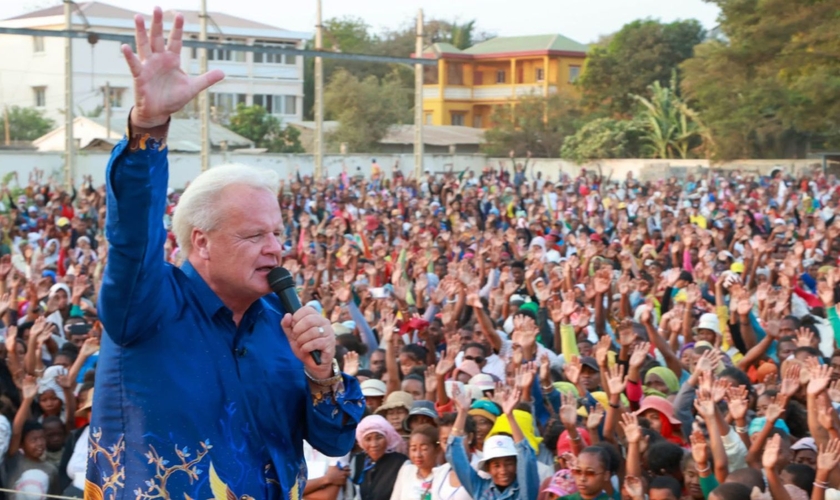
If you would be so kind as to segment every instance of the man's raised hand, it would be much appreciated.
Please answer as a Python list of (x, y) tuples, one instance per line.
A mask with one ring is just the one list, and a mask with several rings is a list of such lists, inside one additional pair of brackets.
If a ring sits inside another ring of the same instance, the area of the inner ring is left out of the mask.
[(200, 76), (190, 77), (181, 68), (181, 54), (184, 19), (181, 14), (176, 14), (170, 37), (168, 47), (164, 39), (163, 28), (163, 11), (157, 6), (154, 10), (151, 30), (147, 32), (144, 19), (139, 15), (135, 16), (135, 34), (137, 50), (136, 55), (128, 45), (123, 45), (121, 49), (133, 76), (135, 88), (135, 105), (131, 112), (131, 123), (137, 127), (150, 128), (165, 124), (171, 115), (179, 111), (201, 92), (224, 78), (224, 73), (220, 70), (212, 70)]

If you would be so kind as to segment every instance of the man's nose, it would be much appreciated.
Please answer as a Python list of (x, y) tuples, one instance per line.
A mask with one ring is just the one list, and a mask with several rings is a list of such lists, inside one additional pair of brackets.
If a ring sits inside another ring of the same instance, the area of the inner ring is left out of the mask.
[(283, 248), (280, 242), (279, 237), (272, 235), (268, 240), (267, 244), (263, 248), (263, 253), (277, 255), (279, 259), (279, 257), (282, 253)]

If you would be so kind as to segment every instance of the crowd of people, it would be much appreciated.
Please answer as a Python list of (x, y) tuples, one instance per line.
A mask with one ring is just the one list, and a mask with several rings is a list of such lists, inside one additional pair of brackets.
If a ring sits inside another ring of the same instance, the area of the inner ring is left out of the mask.
[[(840, 498), (840, 350), (835, 350), (840, 333), (840, 217), (836, 217), (840, 181), (815, 170), (795, 176), (778, 169), (768, 176), (730, 171), (649, 182), (608, 178), (583, 170), (576, 177), (535, 175), (514, 160), (476, 174), (447, 172), (412, 178), (376, 167), (370, 177), (346, 173), (322, 181), (298, 174), (281, 183), (283, 265), (294, 276), (301, 301), (328, 317), (336, 334), (340, 369), (360, 380), (367, 412), (356, 430), (356, 449), (345, 457), (327, 457), (306, 445), (308, 480), (302, 497), (315, 500), (668, 499), (714, 500)], [(65, 190), (35, 169), (26, 184), (15, 180), (2, 188), (0, 251), (0, 310), (5, 338), (0, 377), (0, 479), (10, 498), (40, 499), (49, 494), (82, 497), (91, 440), (88, 426), (101, 330), (96, 297), (109, 254), (104, 234), (106, 190), (87, 177), (79, 188)], [(164, 252), (170, 264), (178, 267), (184, 258), (170, 229), (180, 193), (170, 189), (164, 224), (169, 232)]]

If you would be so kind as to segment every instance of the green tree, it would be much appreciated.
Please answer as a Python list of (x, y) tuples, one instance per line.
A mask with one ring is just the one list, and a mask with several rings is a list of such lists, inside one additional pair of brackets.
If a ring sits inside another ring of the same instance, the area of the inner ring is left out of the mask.
[[(14, 141), (32, 141), (42, 136), (53, 129), (55, 125), (54, 121), (44, 116), (41, 111), (33, 108), (26, 108), (15, 106), (7, 108), (10, 133), (10, 138)], [(0, 137), (5, 137), (5, 121), (0, 119)]]
[(327, 140), (334, 147), (345, 142), (350, 152), (373, 152), (378, 150), (378, 143), (385, 135), (389, 127), (394, 124), (404, 123), (410, 119), (411, 114), (406, 97), (407, 90), (394, 72), (381, 80), (372, 75), (361, 80), (346, 70), (339, 70), (334, 74), (325, 89), (325, 111), (328, 117), (339, 121), (339, 125), (336, 131), (328, 135)]
[(229, 120), (228, 128), (234, 132), (253, 141), (258, 148), (266, 148), (268, 152), (279, 153), (303, 153), (304, 149), (299, 141), (300, 133), (296, 128), (287, 126), (283, 127), (280, 121), (260, 106), (247, 106), (239, 104), (234, 115)]
[[(332, 18), (324, 21), (324, 50), (360, 54), (399, 57), (409, 57), (415, 50), (416, 30), (414, 21), (407, 21), (397, 28), (388, 30), (378, 34), (372, 32), (371, 28), (363, 19), (354, 17)], [(331, 59), (323, 58), (324, 82), (331, 81), (333, 74), (340, 70), (347, 71), (361, 80), (371, 75), (382, 81), (386, 76), (398, 77), (404, 87), (413, 90), (414, 80), (413, 68), (406, 65)], [(489, 33), (477, 31), (474, 20), (461, 24), (435, 19), (431, 19), (425, 22), (424, 31), (427, 40), (431, 42), (443, 41), (452, 43), (460, 48), (465, 48), (490, 37)], [(314, 119), (314, 58), (306, 58), (304, 65), (304, 116), (308, 119)], [(407, 106), (413, 106), (413, 95), (409, 92), (405, 97)], [(315, 44), (311, 41), (306, 44), (309, 49), (313, 49)]]
[(718, 159), (745, 157), (802, 157), (810, 144), (822, 143), (826, 147), (837, 147), (840, 142), (840, 126), (836, 119), (840, 109), (840, 46), (836, 35), (840, 30), (840, 19), (836, 2), (822, 1), (803, 2), (724, 0), (710, 0), (721, 8), (720, 25), (721, 37), (698, 46), (694, 57), (682, 63), (684, 93), (700, 110), (714, 140), (713, 156)]
[(588, 53), (584, 71), (578, 82), (587, 109), (611, 116), (630, 117), (637, 106), (629, 94), (642, 94), (655, 81), (666, 86), (673, 71), (682, 62), (691, 57), (695, 46), (705, 38), (705, 31), (697, 20), (674, 21), (670, 24), (648, 19), (628, 23), (617, 32), (591, 47)]
[(505, 106), (496, 106), (489, 120), (495, 125), (485, 132), (485, 142), (483, 149), (489, 156), (507, 156), (512, 149), (519, 156), (523, 156), (529, 151), (536, 157), (557, 157), (566, 137), (572, 135), (581, 124), (582, 113), (578, 99), (568, 94), (558, 93), (547, 97), (539, 96), (528, 96), (519, 100), (515, 107)]
[(686, 105), (679, 96), (675, 72), (668, 87), (663, 87), (658, 80), (648, 87), (649, 98), (633, 94), (632, 96), (639, 104), (641, 108), (638, 118), (643, 125), (645, 132), (642, 139), (645, 143), (644, 149), (649, 157), (667, 159), (678, 157), (684, 159), (688, 158), (689, 152), (692, 148), (700, 145), (700, 137), (704, 133), (702, 125), (698, 121), (697, 114)]
[(596, 118), (583, 126), (572, 136), (566, 138), (561, 151), (562, 158), (578, 163), (583, 163), (591, 160), (617, 158), (637, 158), (640, 154), (641, 136), (643, 132), (643, 126), (636, 121), (607, 118)]

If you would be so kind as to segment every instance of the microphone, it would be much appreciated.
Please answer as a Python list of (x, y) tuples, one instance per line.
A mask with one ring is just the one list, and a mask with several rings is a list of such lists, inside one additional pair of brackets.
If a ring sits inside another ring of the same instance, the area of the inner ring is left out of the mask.
[[(295, 291), (294, 280), (289, 271), (282, 267), (275, 267), (268, 273), (268, 283), (273, 292), (278, 296), (286, 312), (293, 314), (302, 307), (299, 299)], [(320, 350), (314, 350), (309, 353), (317, 365), (322, 365)]]

